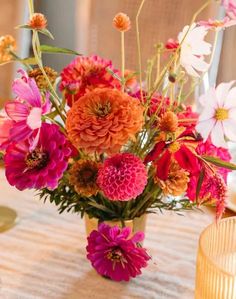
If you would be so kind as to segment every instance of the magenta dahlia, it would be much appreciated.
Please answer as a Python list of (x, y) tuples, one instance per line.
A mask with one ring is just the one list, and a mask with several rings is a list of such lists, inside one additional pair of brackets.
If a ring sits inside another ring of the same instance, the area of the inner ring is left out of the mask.
[(97, 230), (92, 231), (88, 239), (88, 244), (86, 248), (88, 253), (87, 257), (93, 266), (99, 274), (106, 276), (116, 281), (129, 281), (131, 277), (135, 277), (141, 274), (141, 268), (147, 267), (147, 262), (150, 258), (145, 249), (141, 247), (138, 243), (144, 239), (144, 233), (140, 232), (136, 233), (132, 238), (129, 238), (131, 231), (129, 227), (122, 228), (122, 229), (117, 226), (111, 227), (109, 225), (102, 223)]
[(111, 60), (106, 60), (96, 55), (87, 57), (85, 56), (80, 56), (76, 58), (68, 65), (64, 68), (61, 74), (61, 80), (60, 89), (64, 94), (67, 100), (68, 105), (70, 106), (82, 96), (86, 93), (96, 88), (102, 88), (106, 87), (113, 88), (119, 88), (120, 84), (119, 80), (115, 78), (109, 71), (109, 70), (116, 74), (120, 73), (113, 67)]
[(98, 173), (97, 183), (104, 194), (108, 199), (113, 200), (127, 201), (135, 198), (142, 193), (146, 185), (147, 181), (147, 172), (145, 166), (140, 158), (130, 153), (120, 153), (122, 154), (117, 154), (110, 158), (106, 159), (103, 165), (100, 169)]
[(7, 179), (10, 184), (20, 190), (23, 190), (29, 188), (39, 189), (44, 188), (55, 189), (58, 185), (59, 179), (63, 176), (63, 172), (67, 169), (68, 161), (69, 157), (71, 156), (72, 150), (70, 143), (66, 140), (65, 136), (61, 133), (58, 126), (49, 124), (43, 123), (40, 132), (38, 143), (33, 149), (29, 140), (18, 142), (20, 143), (12, 143), (7, 147), (4, 159)]

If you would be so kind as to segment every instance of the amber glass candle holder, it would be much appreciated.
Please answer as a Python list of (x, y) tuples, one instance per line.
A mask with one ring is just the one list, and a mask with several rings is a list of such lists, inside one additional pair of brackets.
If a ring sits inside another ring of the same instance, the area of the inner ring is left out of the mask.
[(229, 218), (225, 218), (217, 223), (212, 224), (205, 229), (200, 236), (198, 252), (196, 274), (196, 280), (195, 299), (236, 299), (236, 217)]

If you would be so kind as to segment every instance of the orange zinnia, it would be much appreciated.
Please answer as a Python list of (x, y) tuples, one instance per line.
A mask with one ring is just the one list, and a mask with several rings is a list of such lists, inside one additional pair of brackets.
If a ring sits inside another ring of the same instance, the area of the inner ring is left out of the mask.
[(75, 103), (69, 111), (66, 123), (66, 127), (69, 138), (74, 146), (84, 150), (89, 153), (96, 152), (100, 154), (105, 152), (109, 154), (118, 152), (123, 145), (130, 139), (135, 140), (135, 134), (140, 131), (144, 123), (143, 112), (143, 108), (139, 101), (131, 97), (127, 94), (117, 90), (106, 88), (101, 89), (96, 89), (86, 94)]

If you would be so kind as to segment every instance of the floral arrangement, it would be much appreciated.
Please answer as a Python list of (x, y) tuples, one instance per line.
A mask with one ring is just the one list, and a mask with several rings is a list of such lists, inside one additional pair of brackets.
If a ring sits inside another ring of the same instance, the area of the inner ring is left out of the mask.
[[(144, 232), (133, 232), (125, 222), (162, 209), (180, 211), (204, 205), (215, 205), (217, 220), (221, 217), (225, 209), (227, 194), (227, 174), (236, 168), (230, 161), (231, 157), (227, 147), (227, 141), (236, 141), (236, 89), (234, 81), (213, 86), (199, 98), (199, 103), (203, 108), (200, 114), (193, 109), (194, 105), (189, 104), (194, 90), (210, 67), (214, 53), (214, 47), (204, 39), (210, 31), (214, 32), (217, 41), (218, 31), (236, 24), (236, 0), (222, 1), (227, 16), (221, 20), (196, 21), (197, 16), (213, 1), (206, 1), (194, 16), (190, 24), (183, 28), (176, 39), (169, 39), (165, 44), (161, 43), (155, 45), (155, 53), (148, 62), (145, 79), (141, 63), (141, 50), (138, 19), (145, 0), (141, 4), (136, 18), (137, 44), (139, 59), (138, 70), (134, 71), (125, 69), (125, 32), (131, 29), (131, 21), (125, 13), (119, 13), (114, 18), (112, 26), (121, 33), (121, 70), (115, 68), (111, 62), (98, 56), (83, 56), (71, 50), (40, 44), (39, 34), (54, 38), (47, 28), (47, 21), (44, 15), (33, 12), (33, 2), (29, 0), (30, 16), (28, 23), (18, 27), (31, 31), (33, 56), (22, 59), (16, 55), (16, 43), (13, 37), (8, 35), (0, 38), (0, 64), (16, 61), (22, 62), (24, 68), (18, 71), (19, 77), (14, 80), (12, 87), (15, 98), (6, 103), (0, 117), (0, 147), (5, 166), (6, 178), (10, 184), (20, 190), (35, 189), (41, 198), (56, 204), (60, 212), (71, 211), (99, 220), (100, 225), (88, 236), (87, 256), (98, 273), (118, 281), (127, 280), (140, 274), (150, 258), (141, 243), (144, 238)], [(59, 75), (51, 68), (43, 65), (42, 56), (45, 53), (63, 53), (77, 55), (72, 62), (63, 69)], [(112, 221), (120, 221), (121, 227), (110, 225)]]

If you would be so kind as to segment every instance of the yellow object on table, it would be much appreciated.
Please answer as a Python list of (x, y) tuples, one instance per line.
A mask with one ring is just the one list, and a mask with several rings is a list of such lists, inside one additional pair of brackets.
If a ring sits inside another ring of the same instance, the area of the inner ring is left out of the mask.
[(219, 223), (215, 223), (206, 228), (201, 235), (199, 242), (199, 246), (197, 262), (196, 284), (195, 299), (236, 299), (236, 217), (232, 217), (221, 220)]

